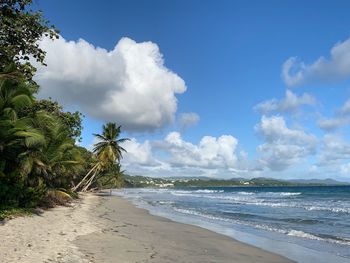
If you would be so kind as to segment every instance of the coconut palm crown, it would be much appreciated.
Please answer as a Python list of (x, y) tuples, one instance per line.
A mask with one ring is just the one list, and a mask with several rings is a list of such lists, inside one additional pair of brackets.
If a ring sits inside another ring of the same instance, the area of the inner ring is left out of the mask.
[(119, 144), (129, 140), (128, 138), (123, 138), (119, 139), (121, 131), (121, 126), (118, 126), (114, 123), (110, 122), (103, 126), (103, 130), (102, 134), (93, 134), (99, 141), (94, 146), (93, 150), (100, 162), (113, 162), (117, 161), (119, 162), (122, 157), (122, 153), (127, 151)]

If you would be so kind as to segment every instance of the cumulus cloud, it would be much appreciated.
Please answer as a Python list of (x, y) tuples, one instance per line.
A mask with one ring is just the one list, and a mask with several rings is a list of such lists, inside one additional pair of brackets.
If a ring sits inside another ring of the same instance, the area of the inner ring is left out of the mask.
[(329, 132), (337, 129), (349, 123), (350, 121), (347, 117), (339, 116), (341, 117), (329, 118), (325, 118), (318, 121), (318, 126), (323, 130)]
[(122, 145), (127, 151), (122, 162), (129, 172), (167, 176), (171, 175), (196, 176), (210, 176), (231, 177), (238, 174), (246, 173), (247, 169), (246, 164), (247, 156), (245, 152), (241, 151), (237, 152), (238, 140), (230, 135), (223, 135), (219, 137), (205, 136), (200, 140), (198, 144), (194, 144), (183, 139), (179, 132), (169, 132), (163, 140), (146, 141), (141, 143), (134, 139)]
[(238, 142), (236, 138), (230, 135), (223, 135), (219, 137), (205, 136), (201, 139), (198, 145), (195, 145), (182, 139), (180, 133), (176, 132), (171, 132), (166, 137), (158, 146), (167, 151), (171, 154), (169, 161), (173, 166), (183, 166), (207, 168), (232, 168), (236, 166), (237, 162), (236, 149)]
[(341, 127), (349, 124), (350, 122), (350, 99), (348, 99), (343, 105), (340, 109), (336, 110), (334, 117), (330, 118), (323, 118), (318, 121), (318, 126), (323, 130), (327, 132), (333, 131)]
[(345, 163), (341, 165), (340, 168), (340, 173), (343, 175), (349, 175), (350, 173), (350, 163)]
[(263, 167), (267, 167), (271, 170), (276, 171), (281, 171), (298, 162), (303, 158), (315, 153), (317, 140), (315, 136), (306, 133), (302, 130), (291, 129), (287, 127), (286, 123), (283, 117), (279, 116), (275, 116), (269, 117), (263, 116), (255, 128), (256, 132), (264, 139), (265, 143), (257, 147), (257, 150), (261, 155), (259, 160)]
[(46, 59), (47, 67), (38, 66), (38, 71), (36, 75), (36, 80), (41, 86), (39, 97), (52, 97), (67, 106), (77, 106), (88, 115), (104, 121), (114, 121), (123, 125), (124, 129), (131, 130), (151, 130), (162, 127), (172, 122), (177, 109), (177, 100), (175, 95), (186, 91), (185, 81), (176, 74), (165, 67), (163, 58), (157, 45), (151, 42), (138, 43), (128, 38), (122, 38), (111, 51), (94, 46), (83, 39), (76, 41), (68, 41), (61, 37), (55, 41), (43, 39), (40, 45), (47, 53)]
[(200, 118), (198, 114), (196, 113), (191, 112), (189, 113), (184, 113), (180, 114), (179, 118), (178, 123), (181, 129), (182, 130), (186, 129), (191, 126), (195, 125), (199, 122)]
[(285, 97), (285, 98), (281, 100), (273, 99), (259, 103), (254, 108), (254, 110), (259, 112), (263, 114), (274, 113), (294, 112), (294, 111), (298, 110), (301, 106), (306, 105), (312, 106), (316, 104), (316, 99), (308, 93), (304, 93), (300, 96), (297, 95), (289, 90), (286, 90)]
[(271, 176), (270, 171), (287, 172), (289, 168), (311, 163), (307, 159), (318, 161), (304, 171), (308, 174), (315, 174), (329, 176), (325, 171), (332, 173), (336, 172), (347, 173), (350, 156), (350, 144), (337, 134), (328, 134), (319, 139), (301, 129), (288, 127), (284, 118), (280, 116), (262, 117), (260, 121), (255, 128), (256, 132), (265, 141), (256, 148), (259, 155), (257, 160), (250, 160), (245, 152), (239, 149), (238, 141), (233, 135), (209, 136), (204, 136), (196, 143), (185, 140), (179, 132), (170, 132), (163, 138), (159, 140), (148, 140), (141, 142), (134, 138), (124, 143), (123, 147), (127, 150), (122, 161), (123, 167), (130, 173), (151, 176), (202, 176), (228, 178), (238, 177)]
[(161, 163), (153, 157), (152, 148), (150, 143), (147, 139), (146, 141), (142, 143), (138, 142), (135, 138), (132, 138), (132, 139), (123, 143), (123, 149), (124, 147), (127, 151), (128, 152), (124, 154), (123, 162), (126, 163), (132, 163), (136, 165), (146, 166), (151, 167), (159, 166)]
[(341, 108), (340, 107), (339, 113), (343, 115), (346, 115), (350, 113), (350, 99), (348, 99)]
[(319, 164), (322, 165), (332, 165), (340, 163), (341, 161), (345, 161), (350, 159), (350, 144), (343, 139), (340, 135), (334, 134), (328, 134), (326, 135), (325, 135), (322, 141), (322, 148), (318, 157), (319, 157)]
[(346, 79), (350, 77), (350, 38), (342, 42), (340, 42), (333, 46), (330, 52), (330, 58), (328, 59), (321, 57), (311, 64), (307, 64), (303, 62), (298, 60), (296, 57), (292, 57), (285, 61), (282, 68), (282, 77), (285, 83), (290, 87), (302, 85), (307, 83), (324, 81), (328, 82)]

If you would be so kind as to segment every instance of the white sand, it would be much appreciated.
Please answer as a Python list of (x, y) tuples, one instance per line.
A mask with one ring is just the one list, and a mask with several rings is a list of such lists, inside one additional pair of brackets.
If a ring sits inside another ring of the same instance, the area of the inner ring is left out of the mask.
[(90, 215), (92, 208), (97, 206), (99, 198), (93, 195), (87, 195), (80, 200), (72, 204), (72, 207), (58, 207), (45, 212), (40, 216), (35, 215), (28, 217), (21, 217), (10, 220), (0, 227), (0, 235), (1, 239), (0, 246), (0, 262), (8, 263), (13, 262), (29, 263), (52, 262), (89, 262), (72, 242), (78, 235), (85, 235), (99, 230), (97, 223), (92, 220)]

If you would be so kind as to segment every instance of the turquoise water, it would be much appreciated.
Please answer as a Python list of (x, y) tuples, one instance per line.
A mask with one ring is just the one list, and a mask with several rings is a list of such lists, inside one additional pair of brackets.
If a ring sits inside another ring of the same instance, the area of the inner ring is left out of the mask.
[(130, 199), (138, 205), (149, 210), (153, 214), (164, 216), (177, 221), (201, 226), (251, 244), (286, 256), (299, 262), (350, 262), (350, 186), (325, 186), (323, 187), (222, 187), (169, 189), (125, 189), (117, 193)]

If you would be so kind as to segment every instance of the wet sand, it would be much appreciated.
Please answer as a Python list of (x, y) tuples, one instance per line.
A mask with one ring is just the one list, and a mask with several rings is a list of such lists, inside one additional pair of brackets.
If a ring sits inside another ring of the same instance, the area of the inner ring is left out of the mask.
[(175, 222), (161, 217), (150, 215), (147, 210), (137, 208), (127, 200), (114, 196), (98, 196), (91, 194), (85, 194), (82, 199), (74, 203), (69, 207), (59, 207), (45, 212), (38, 216), (23, 217), (10, 220), (0, 226), (0, 262), (5, 263), (19, 262), (24, 263), (56, 262), (63, 263), (137, 263), (145, 262), (164, 263), (171, 262), (192, 263), (219, 262), (256, 263), (277, 263), (292, 262), (286, 258), (234, 240), (230, 238), (202, 228)]
[(127, 200), (114, 196), (112, 197), (100, 197), (103, 199), (101, 205), (97, 207), (95, 212), (104, 223), (101, 232), (78, 237), (75, 243), (84, 254), (89, 255), (92, 262), (103, 262), (107, 263), (146, 262), (162, 263), (171, 262), (196, 262), (200, 263), (211, 262), (224, 262), (255, 263), (259, 262), (274, 263), (293, 262), (283, 257), (242, 243), (230, 238), (202, 228), (175, 222), (169, 220), (161, 217), (150, 215), (147, 210), (137, 208)]

